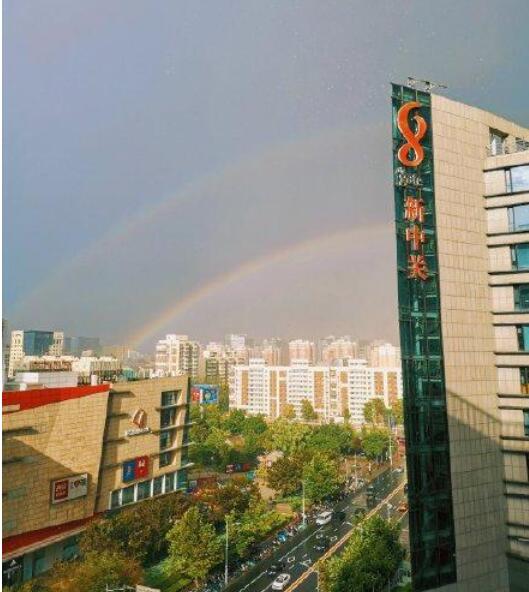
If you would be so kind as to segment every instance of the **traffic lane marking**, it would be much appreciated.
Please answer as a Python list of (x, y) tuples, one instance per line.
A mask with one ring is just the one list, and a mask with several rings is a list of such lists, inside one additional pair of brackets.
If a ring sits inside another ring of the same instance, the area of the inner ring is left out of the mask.
[[(370, 518), (381, 510), (388, 501), (397, 495), (404, 486), (404, 482), (398, 486), (384, 499), (376, 506), (366, 514), (365, 518)], [(318, 562), (328, 558), (342, 546), (352, 534), (355, 529), (353, 528), (341, 539), (337, 541), (333, 547), (332, 547), (318, 559)], [(303, 575), (290, 585), (284, 592), (291, 592), (304, 582), (310, 575), (316, 571), (317, 563), (302, 574)]]

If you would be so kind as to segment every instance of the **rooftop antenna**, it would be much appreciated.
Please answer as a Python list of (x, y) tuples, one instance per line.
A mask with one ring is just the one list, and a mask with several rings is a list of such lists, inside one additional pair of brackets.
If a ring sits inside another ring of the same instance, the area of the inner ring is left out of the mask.
[(449, 88), (444, 84), (435, 82), (421, 79), (417, 79), (413, 77), (407, 77), (407, 85), (411, 88), (417, 88), (419, 85), (426, 92), (430, 92), (435, 89), (444, 89)]

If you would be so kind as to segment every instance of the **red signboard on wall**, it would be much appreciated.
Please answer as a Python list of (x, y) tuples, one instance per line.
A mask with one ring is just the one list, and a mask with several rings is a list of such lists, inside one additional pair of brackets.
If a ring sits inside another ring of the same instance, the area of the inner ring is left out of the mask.
[(135, 479), (143, 478), (148, 476), (149, 472), (149, 456), (142, 456), (135, 459)]

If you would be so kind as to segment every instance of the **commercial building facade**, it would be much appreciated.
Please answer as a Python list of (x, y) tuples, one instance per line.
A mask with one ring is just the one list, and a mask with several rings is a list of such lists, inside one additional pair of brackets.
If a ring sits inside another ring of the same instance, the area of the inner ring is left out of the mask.
[(189, 417), (188, 412), (189, 390), (187, 376), (123, 383), (111, 387), (107, 384), (94, 386), (31, 388), (3, 393), (3, 574), (9, 584), (25, 580), (47, 571), (56, 560), (71, 558), (77, 554), (77, 536), (94, 517), (105, 512), (186, 487), (186, 480)]
[(303, 360), (295, 361), (289, 366), (268, 366), (263, 359), (251, 359), (249, 365), (240, 365), (232, 367), (230, 377), (230, 407), (244, 410), (251, 414), (262, 414), (274, 419), (284, 414), (286, 406), (292, 406), (298, 418), (302, 417), (302, 401), (308, 400), (322, 421), (343, 421), (347, 418), (352, 424), (360, 426), (365, 422), (363, 412), (365, 403), (375, 398), (381, 398), (388, 407), (396, 400), (402, 398), (401, 368), (369, 368), (365, 360), (346, 360), (346, 365), (337, 367), (321, 366), (313, 366)]
[(524, 300), (529, 274), (524, 270), (529, 235), (524, 219), (529, 215), (529, 131), (493, 114), (413, 88), (393, 85), (393, 147), (399, 301), (410, 512), (410, 541), (414, 589), (468, 592), (526, 591), (529, 580), (529, 404), (525, 385), (529, 370), (529, 357), (525, 353), (525, 336), (529, 319), (529, 301)]

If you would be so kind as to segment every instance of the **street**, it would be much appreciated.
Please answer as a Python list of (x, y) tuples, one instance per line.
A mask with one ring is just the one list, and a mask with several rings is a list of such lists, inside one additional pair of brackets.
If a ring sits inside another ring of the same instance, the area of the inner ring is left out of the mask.
[[(281, 562), (285, 565), (282, 572), (291, 575), (291, 584), (286, 590), (314, 591), (317, 587), (317, 575), (312, 566), (318, 559), (331, 552), (339, 552), (352, 530), (354, 521), (354, 512), (359, 508), (367, 509), (368, 515), (378, 513), (389, 517), (402, 516), (397, 509), (400, 502), (406, 499), (403, 489), (405, 477), (403, 472), (387, 471), (368, 484), (373, 487), (374, 506), (372, 510), (366, 507), (365, 486), (357, 492), (348, 495), (346, 499), (334, 505), (335, 517), (330, 523), (318, 527), (312, 520), (306, 529), (290, 539), (267, 559), (261, 561), (245, 574), (231, 582), (225, 591), (234, 592), (264, 592), (271, 589), (272, 583), (278, 574), (268, 575), (267, 570), (270, 565)], [(346, 518), (341, 522), (335, 518), (338, 511), (345, 511)], [(326, 543), (327, 549), (323, 548)]]

